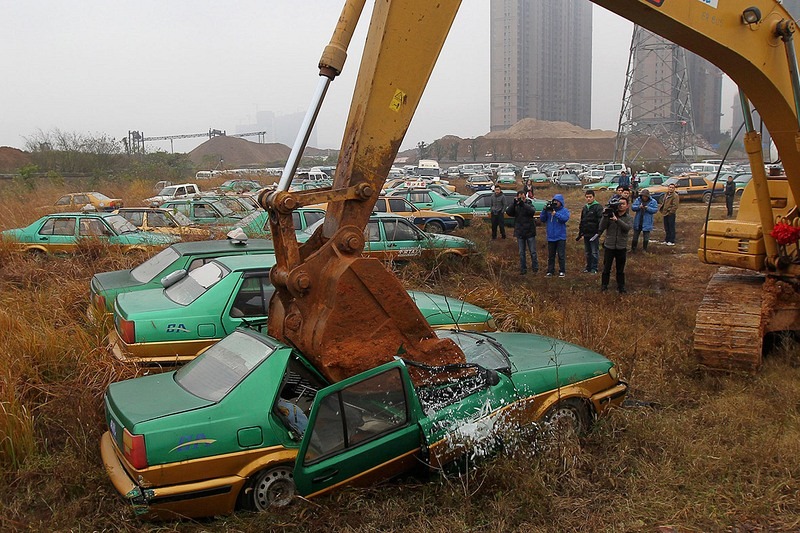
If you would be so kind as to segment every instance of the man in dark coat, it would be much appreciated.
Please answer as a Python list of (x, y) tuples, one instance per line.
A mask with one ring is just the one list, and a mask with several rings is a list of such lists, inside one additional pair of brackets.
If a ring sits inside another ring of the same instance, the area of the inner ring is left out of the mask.
[(726, 182), (724, 192), (727, 211), (727, 217), (729, 218), (733, 217), (733, 207), (736, 189), (736, 184), (735, 184), (733, 176), (729, 175)]
[(514, 218), (514, 235), (518, 241), (520, 260), (520, 274), (523, 275), (527, 273), (526, 256), (526, 246), (530, 254), (531, 260), (531, 269), (535, 274), (539, 270), (537, 250), (536, 249), (536, 228), (535, 221), (536, 211), (531, 200), (527, 196), (525, 190), (519, 190), (513, 203), (506, 210), (506, 214)]
[(492, 239), (496, 239), (498, 227), (499, 228), (502, 239), (506, 239), (504, 216), (504, 212), (508, 206), (508, 202), (500, 187), (495, 185), (493, 194), (491, 197), (490, 209), (491, 221), (491, 227)]
[(579, 226), (579, 239), (583, 237), (586, 262), (586, 266), (583, 272), (596, 274), (598, 269), (599, 247), (599, 225), (602, 217), (603, 207), (595, 199), (595, 192), (588, 189), (585, 193), (586, 203), (582, 208)]

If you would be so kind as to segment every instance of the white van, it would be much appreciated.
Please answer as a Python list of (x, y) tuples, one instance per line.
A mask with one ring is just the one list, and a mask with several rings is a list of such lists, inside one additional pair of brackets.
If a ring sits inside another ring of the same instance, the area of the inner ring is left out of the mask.
[(416, 174), (420, 176), (431, 177), (438, 177), (440, 174), (440, 168), (438, 162), (435, 160), (429, 160), (421, 159), (418, 163), (416, 170)]
[(212, 177), (212, 171), (198, 171), (196, 174), (196, 179), (198, 180), (211, 179)]
[(690, 166), (692, 172), (705, 173), (718, 172), (720, 165), (716, 164), (706, 163), (692, 163)]

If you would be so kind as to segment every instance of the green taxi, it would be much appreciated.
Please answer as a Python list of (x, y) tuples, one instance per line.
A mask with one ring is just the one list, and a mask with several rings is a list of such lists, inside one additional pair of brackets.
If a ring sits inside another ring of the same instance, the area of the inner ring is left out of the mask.
[(186, 242), (176, 243), (166, 248), (143, 263), (132, 269), (95, 273), (90, 282), (90, 306), (87, 314), (91, 321), (101, 320), (105, 315), (113, 313), (115, 299), (119, 294), (161, 287), (161, 278), (181, 269), (190, 272), (217, 257), (235, 255), (251, 255), (274, 254), (273, 241), (263, 239), (251, 239), (244, 241), (226, 239), (218, 240)]
[(467, 226), (472, 216), (472, 210), (460, 204), (462, 201), (452, 196), (444, 197), (439, 193), (429, 189), (407, 188), (409, 189), (396, 189), (387, 193), (388, 196), (404, 198), (419, 209), (436, 211), (452, 215), (462, 216)]
[(34, 254), (46, 254), (73, 253), (78, 250), (81, 242), (96, 242), (109, 246), (117, 247), (125, 252), (137, 250), (147, 250), (153, 247), (161, 247), (176, 242), (177, 237), (141, 231), (120, 215), (103, 212), (63, 213), (46, 215), (26, 227), (6, 230), (0, 233), (0, 239), (11, 244), (15, 249)]
[[(242, 255), (217, 258), (192, 271), (177, 271), (162, 279), (163, 288), (124, 293), (117, 296), (114, 311), (114, 329), (109, 332), (108, 345), (112, 354), (121, 361), (173, 364), (191, 360), (202, 350), (242, 325), (258, 328), (265, 327), (270, 299), (274, 291), (269, 278), (269, 270), (275, 263), (275, 255), (268, 254), (255, 256)], [(410, 294), (424, 316), (432, 326), (487, 331), (497, 329), (490, 313), (478, 307), (459, 300), (412, 290)]]
[(167, 201), (160, 205), (163, 208), (180, 212), (194, 222), (200, 224), (230, 225), (239, 222), (244, 216), (243, 212), (236, 212), (227, 205), (228, 200), (212, 197), (195, 196), (191, 198), (182, 198)]
[[(482, 218), (486, 219), (490, 218), (492, 197), (495, 191), (487, 190), (475, 192), (460, 204), (472, 211), (474, 219)], [(502, 192), (506, 198), (507, 205), (511, 205), (516, 197), (518, 191), (512, 190), (503, 190)], [(543, 200), (532, 200), (537, 213), (540, 213), (544, 208), (547, 202)], [(504, 222), (506, 226), (514, 226), (514, 218), (506, 216)]]
[[(364, 232), (365, 243), (363, 255), (389, 262), (402, 262), (417, 258), (433, 260), (464, 259), (475, 252), (475, 244), (467, 239), (453, 235), (428, 233), (421, 230), (411, 221), (404, 217), (388, 213), (372, 213)], [(323, 221), (322, 219), (296, 235), (299, 242), (306, 242)]]
[(527, 333), (481, 333), (441, 330), (437, 333), (462, 348), (467, 363), (433, 368), (400, 358), (330, 385), (298, 351), (252, 330), (238, 329), (179, 370), (109, 384), (104, 396), (107, 429), (100, 441), (101, 459), (115, 489), (140, 516), (169, 518), (223, 515), (240, 508), (261, 511), (291, 503), (296, 496), (314, 497), (351, 484), (373, 484), (414, 470), (438, 472), (464, 457), (492, 453), (501, 442), (530, 439), (541, 428), (552, 427), (584, 434), (596, 417), (621, 404), (628, 389), (613, 363), (598, 353), (555, 339)]

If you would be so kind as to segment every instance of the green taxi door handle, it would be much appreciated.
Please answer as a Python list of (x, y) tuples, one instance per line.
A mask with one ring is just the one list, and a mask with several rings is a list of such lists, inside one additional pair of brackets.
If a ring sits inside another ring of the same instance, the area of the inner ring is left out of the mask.
[(47, 241), (49, 240), (48, 237), (44, 236), (40, 236), (39, 239), (41, 241)]
[(335, 470), (329, 471), (320, 476), (311, 479), (313, 483), (323, 483), (328, 481), (335, 477), (339, 472), (338, 468)]

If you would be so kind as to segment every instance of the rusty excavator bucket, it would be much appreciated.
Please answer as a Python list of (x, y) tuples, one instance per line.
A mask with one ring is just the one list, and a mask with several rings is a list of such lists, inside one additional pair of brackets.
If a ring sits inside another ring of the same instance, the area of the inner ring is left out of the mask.
[[(361, 257), (364, 245), (364, 231), (377, 198), (402, 141), (461, 1), (445, 0), (438, 2), (413, 2), (398, 0), (376, 1), (332, 188), (297, 192), (287, 191), (328, 84), (341, 71), (346, 55), (346, 49), (365, 0), (347, 1), (332, 39), (320, 61), (321, 83), (276, 192), (262, 194), (260, 201), (268, 210), (277, 259), (270, 275), (276, 290), (270, 304), (268, 334), (299, 349), (328, 380), (338, 381), (400, 356), (431, 365), (465, 362), (463, 352), (450, 339), (438, 339), (398, 279), (380, 261)], [(324, 201), (329, 203), (324, 223), (310, 239), (300, 246), (296, 241), (291, 214), (295, 208)]]

